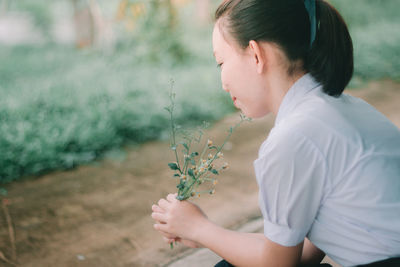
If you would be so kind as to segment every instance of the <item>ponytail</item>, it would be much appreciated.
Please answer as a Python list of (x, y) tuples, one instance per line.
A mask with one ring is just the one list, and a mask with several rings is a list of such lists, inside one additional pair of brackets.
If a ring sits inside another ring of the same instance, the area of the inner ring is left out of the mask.
[(345, 22), (336, 9), (328, 3), (323, 0), (316, 0), (317, 30), (316, 37), (304, 61), (306, 70), (319, 82), (323, 85), (323, 90), (326, 94), (337, 97), (339, 97), (351, 79), (354, 67), (352, 40)]
[[(322, 85), (325, 93), (335, 97), (340, 96), (353, 75), (353, 48), (352, 41), (345, 23), (338, 11), (324, 0), (310, 0), (315, 2), (315, 10), (310, 25), (310, 17), (305, 5), (304, 0), (224, 0), (216, 10), (215, 19), (225, 18), (224, 26), (229, 34), (236, 40), (237, 44), (244, 49), (248, 46), (250, 40), (273, 42), (281, 47), (290, 63), (288, 70), (289, 76), (297, 71), (307, 71)], [(314, 36), (316, 32), (315, 38), (310, 49), (310, 43)], [(300, 60), (304, 64), (297, 64)]]

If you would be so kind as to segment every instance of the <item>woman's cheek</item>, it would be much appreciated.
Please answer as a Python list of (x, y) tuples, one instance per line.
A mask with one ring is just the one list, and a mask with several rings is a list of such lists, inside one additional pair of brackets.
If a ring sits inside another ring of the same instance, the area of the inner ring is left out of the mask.
[(227, 90), (228, 86), (226, 80), (225, 73), (223, 69), (221, 71), (221, 81), (222, 87), (224, 91), (229, 91)]

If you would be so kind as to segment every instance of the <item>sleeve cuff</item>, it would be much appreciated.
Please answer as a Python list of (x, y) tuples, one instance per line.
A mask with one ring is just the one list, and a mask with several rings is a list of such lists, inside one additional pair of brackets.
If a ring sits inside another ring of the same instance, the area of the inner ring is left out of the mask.
[(280, 245), (289, 247), (290, 246), (295, 246), (302, 242), (304, 239), (306, 235), (306, 233), (293, 229), (291, 229), (286, 226), (278, 225), (270, 222), (264, 219), (264, 235), (270, 240)]

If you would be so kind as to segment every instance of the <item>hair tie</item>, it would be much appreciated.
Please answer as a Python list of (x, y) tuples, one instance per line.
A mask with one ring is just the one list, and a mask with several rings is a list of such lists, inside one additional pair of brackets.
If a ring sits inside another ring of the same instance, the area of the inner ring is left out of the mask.
[(304, 0), (304, 4), (309, 16), (311, 28), (310, 31), (310, 49), (316, 37), (316, 10), (315, 1), (317, 0)]

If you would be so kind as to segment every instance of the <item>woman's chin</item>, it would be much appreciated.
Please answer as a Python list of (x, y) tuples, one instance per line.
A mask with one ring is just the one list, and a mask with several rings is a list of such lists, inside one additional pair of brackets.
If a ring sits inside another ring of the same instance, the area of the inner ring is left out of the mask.
[(237, 107), (238, 110), (244, 115), (249, 118), (255, 118), (251, 112), (248, 112), (248, 110), (239, 108)]
[(244, 109), (240, 111), (247, 117), (253, 119), (257, 119), (262, 118), (270, 113), (271, 112), (253, 112), (255, 111), (252, 112)]

